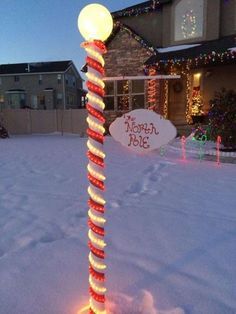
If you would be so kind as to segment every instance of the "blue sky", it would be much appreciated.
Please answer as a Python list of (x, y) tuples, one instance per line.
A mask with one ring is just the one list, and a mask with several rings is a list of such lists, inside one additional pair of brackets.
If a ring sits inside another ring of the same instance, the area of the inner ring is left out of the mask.
[(74, 0), (1, 0), (0, 13), (0, 64), (44, 61), (67, 60), (73, 60), (79, 71), (84, 62), (85, 54), (80, 46), (80, 44), (83, 40), (77, 28), (77, 17), (82, 8), (88, 4), (96, 2), (104, 5), (112, 12), (143, 1), (133, 0), (106, 0), (96, 1)]

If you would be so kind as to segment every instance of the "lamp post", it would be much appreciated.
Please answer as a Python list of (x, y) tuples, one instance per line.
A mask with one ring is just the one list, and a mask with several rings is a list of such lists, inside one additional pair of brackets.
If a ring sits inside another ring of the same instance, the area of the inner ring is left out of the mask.
[(103, 172), (105, 155), (103, 151), (104, 133), (105, 130), (103, 126), (105, 119), (103, 113), (105, 105), (103, 101), (105, 83), (103, 82), (104, 70), (104, 60), (102, 56), (107, 51), (104, 42), (112, 32), (113, 26), (113, 21), (110, 12), (103, 6), (99, 4), (91, 4), (84, 7), (80, 13), (78, 19), (78, 27), (81, 34), (86, 40), (82, 45), (87, 53), (86, 61), (87, 69), (87, 81), (88, 95), (87, 93), (88, 102), (86, 106), (88, 113), (87, 121), (88, 125), (87, 133), (88, 137), (87, 145), (89, 150), (87, 155), (89, 160), (88, 167), (88, 176), (89, 184), (88, 191), (89, 197), (88, 204), (89, 208), (88, 213), (88, 219), (89, 229), (88, 233), (90, 253), (89, 254), (89, 289), (90, 297), (88, 310), (90, 314), (106, 314), (105, 303), (105, 296), (106, 292), (105, 281), (105, 271), (106, 267), (105, 260), (105, 248), (106, 244), (104, 240), (105, 233), (104, 228), (105, 220), (104, 216), (105, 206), (105, 200), (103, 194), (105, 177)]

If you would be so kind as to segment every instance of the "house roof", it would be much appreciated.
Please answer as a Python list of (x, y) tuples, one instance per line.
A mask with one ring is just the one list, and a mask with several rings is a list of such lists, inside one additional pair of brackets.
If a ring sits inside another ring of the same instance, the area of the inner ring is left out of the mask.
[(124, 24), (119, 21), (117, 21), (114, 26), (112, 33), (106, 41), (106, 45), (110, 45), (109, 44), (114, 38), (120, 30), (124, 30), (132, 37), (137, 41), (139, 42), (142, 47), (148, 50), (151, 54), (155, 54), (157, 50), (146, 40), (141, 36), (138, 34), (131, 28), (125, 24)]
[(8, 64), (0, 64), (0, 74), (17, 74), (32, 73), (59, 72), (63, 72), (67, 70), (69, 66), (74, 63), (70, 60), (65, 60), (67, 61), (60, 61), (44, 62), (28, 63)]
[(203, 42), (197, 43), (200, 45), (194, 45), (192, 47), (185, 49), (181, 49), (181, 45), (179, 46), (179, 50), (169, 51), (160, 53), (160, 52), (152, 56), (146, 61), (146, 65), (162, 64), (173, 63), (171, 64), (188, 62), (196, 65), (201, 63), (206, 64), (213, 62), (221, 62), (223, 56), (227, 58), (229, 56), (234, 55), (234, 51), (228, 50), (236, 46), (236, 38), (235, 34), (230, 36), (224, 37), (219, 39), (210, 41)]
[(112, 12), (112, 15), (115, 19), (120, 17), (131, 16), (135, 16), (153, 11), (159, 10), (162, 6), (162, 5), (167, 4), (172, 2), (172, 0), (152, 0), (148, 1), (142, 2), (136, 5), (131, 6), (118, 11)]

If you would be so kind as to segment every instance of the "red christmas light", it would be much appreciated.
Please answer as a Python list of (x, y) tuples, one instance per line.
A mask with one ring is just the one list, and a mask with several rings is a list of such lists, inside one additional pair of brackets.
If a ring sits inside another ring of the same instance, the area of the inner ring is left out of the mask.
[(101, 273), (98, 272), (94, 270), (91, 264), (90, 264), (89, 268), (89, 272), (96, 280), (101, 281), (105, 281), (105, 274)]
[(98, 302), (103, 303), (105, 303), (105, 297), (106, 296), (102, 295), (97, 294), (90, 286), (89, 290), (90, 294), (93, 298), (95, 300)]
[(95, 202), (90, 198), (88, 201), (88, 203), (89, 207), (90, 207), (96, 211), (100, 213), (104, 213), (105, 211), (105, 210), (104, 206), (99, 204)]
[(103, 259), (105, 258), (105, 254), (103, 250), (98, 249), (92, 245), (94, 244), (91, 243), (91, 241), (89, 241), (88, 245), (92, 253), (97, 257)]
[(104, 190), (104, 183), (101, 181), (97, 179), (90, 174), (88, 174), (88, 178), (91, 184), (92, 184), (96, 187), (102, 190)]
[(103, 144), (104, 142), (104, 136), (96, 132), (89, 128), (88, 127), (87, 132), (88, 136), (100, 143)]
[(105, 71), (101, 64), (97, 61), (96, 61), (90, 57), (87, 57), (86, 60), (87, 65), (97, 71), (102, 75), (106, 74), (105, 73)]
[(88, 221), (88, 222), (90, 229), (94, 232), (101, 236), (104, 236), (105, 234), (104, 228), (99, 227), (94, 224), (90, 218)]
[(104, 115), (98, 110), (97, 110), (94, 108), (88, 103), (87, 102), (86, 108), (88, 111), (90, 115), (91, 115), (97, 119), (102, 123), (106, 122), (105, 121)]
[(95, 84), (89, 81), (86, 84), (88, 88), (88, 90), (100, 96), (100, 97), (104, 97), (105, 93), (103, 89)]

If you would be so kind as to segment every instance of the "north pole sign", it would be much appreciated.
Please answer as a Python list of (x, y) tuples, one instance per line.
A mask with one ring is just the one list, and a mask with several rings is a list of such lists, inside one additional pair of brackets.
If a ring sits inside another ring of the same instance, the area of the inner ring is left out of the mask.
[(161, 116), (150, 110), (141, 109), (137, 109), (125, 114), (121, 117), (117, 118), (110, 126), (109, 130), (112, 137), (123, 145), (137, 152), (147, 152), (161, 147), (161, 146), (166, 144), (176, 137), (177, 132), (175, 127), (170, 121), (165, 119)]

